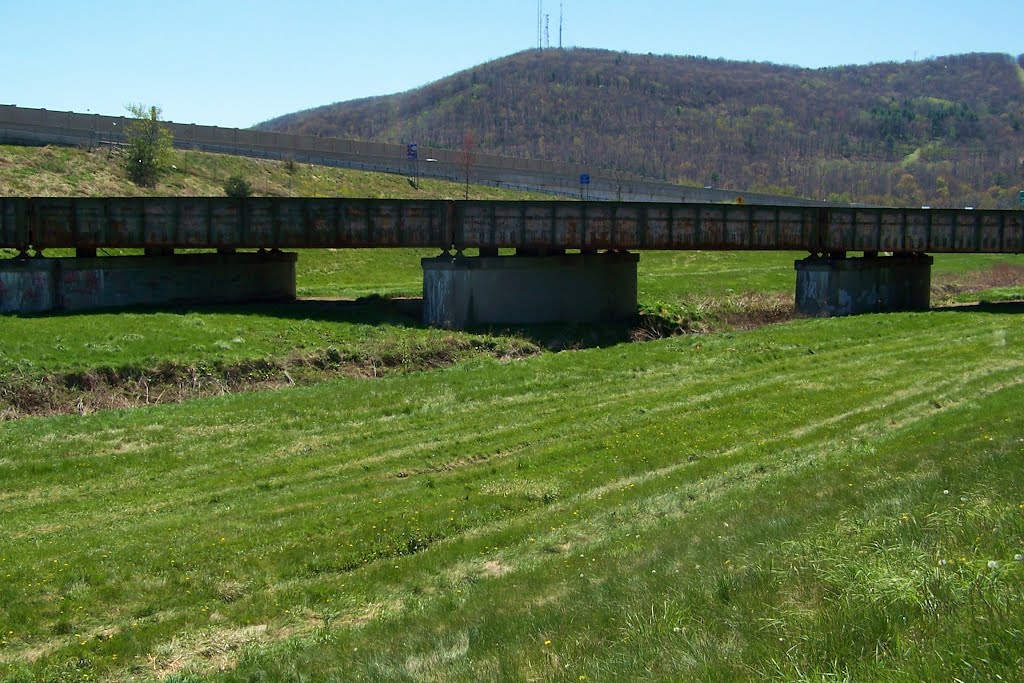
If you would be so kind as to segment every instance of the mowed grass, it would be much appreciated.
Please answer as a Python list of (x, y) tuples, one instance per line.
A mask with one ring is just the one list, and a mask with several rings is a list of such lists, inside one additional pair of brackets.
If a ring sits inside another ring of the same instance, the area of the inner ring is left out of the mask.
[(341, 379), (312, 386), (80, 417), (21, 420), (0, 424), (0, 673), (4, 680), (438, 681), (443, 680), (1014, 680), (1023, 672), (1024, 435), (1018, 410), (1024, 398), (1024, 312), (1016, 303), (990, 308), (801, 321), (745, 333), (683, 337), (501, 362), (482, 358), (445, 369), (370, 381)]
[(487, 337), (423, 327), (413, 312), (383, 300), (369, 300), (361, 302), (307, 301), (283, 304), (217, 306), (163, 310), (159, 309), (25, 317), (4, 317), (0, 323), (0, 372), (38, 375), (43, 373), (84, 371), (93, 368), (125, 368), (154, 369), (162, 364), (216, 366), (259, 359), (316, 356), (332, 349), (344, 354), (397, 353), (454, 339), (483, 342)]
[[(676, 303), (687, 298), (721, 297), (746, 293), (791, 293), (795, 291), (796, 273), (793, 262), (808, 256), (804, 253), (790, 252), (643, 251), (638, 266), (638, 298), (642, 306)], [(336, 297), (352, 298), (372, 294), (402, 296), (422, 296), (421, 258), (436, 256), (438, 251), (401, 249), (387, 250), (309, 250), (301, 252), (297, 263), (299, 296)], [(933, 281), (940, 283), (955, 279), (963, 274), (1001, 268), (1024, 269), (1024, 257), (1017, 255), (939, 254), (934, 256)]]
[[(794, 318), (792, 291), (738, 291), (732, 287), (735, 267), (719, 274), (708, 264), (702, 274), (688, 272), (695, 264), (683, 264), (674, 273), (664, 266), (670, 260), (645, 257), (639, 280), (642, 292), (649, 282), (660, 288), (661, 300), (644, 293), (637, 319), (596, 326), (554, 325), (521, 328), (447, 331), (428, 328), (421, 323), (419, 299), (389, 298), (406, 293), (420, 294), (418, 282), (404, 290), (403, 277), (416, 277), (407, 264), (419, 261), (407, 252), (383, 252), (374, 266), (373, 252), (305, 252), (302, 259), (313, 263), (299, 269), (299, 284), (339, 278), (346, 287), (365, 275), (368, 284), (357, 293), (380, 290), (356, 300), (312, 299), (286, 304), (102, 311), (57, 316), (7, 317), (0, 321), (0, 421), (26, 417), (131, 408), (221, 394), (271, 389), (286, 385), (308, 385), (338, 376), (373, 377), (434, 369), (485, 357), (504, 359), (519, 358), (550, 350), (593, 347), (678, 334), (750, 329)], [(977, 301), (1008, 301), (1024, 299), (1024, 268), (1013, 263), (978, 257), (972, 265), (993, 267), (954, 274), (932, 290), (936, 305)], [(771, 279), (775, 261), (788, 261), (788, 255), (765, 254), (761, 263), (748, 258), (748, 276)], [(362, 267), (354, 267), (348, 255), (359, 255)], [(708, 259), (711, 264), (729, 256), (714, 254)]]
[[(323, 353), (334, 347), (345, 353), (371, 355), (402, 353), (403, 349), (430, 348), (452, 340), (478, 345), (485, 337), (427, 329), (419, 323), (414, 302), (407, 306), (389, 305), (379, 297), (422, 297), (421, 257), (437, 255), (428, 250), (301, 250), (297, 267), (297, 286), (300, 297), (363, 300), (359, 302), (304, 301), (297, 304), (206, 307), (98, 312), (50, 316), (6, 316), (0, 319), (0, 373), (36, 376), (43, 373), (80, 371), (95, 368), (151, 368), (163, 363), (212, 366), (269, 358), (282, 358)], [(641, 309), (650, 311), (671, 310), (694, 319), (743, 306), (743, 298), (754, 293), (773, 296), (775, 305), (789, 305), (795, 285), (794, 261), (802, 255), (788, 252), (643, 252), (639, 266), (638, 289)], [(936, 304), (952, 301), (1006, 301), (1024, 298), (1024, 258), (1017, 256), (967, 255), (938, 255), (933, 279), (952, 282), (966, 279), (974, 291), (984, 286), (984, 274), (994, 268), (1008, 273), (998, 289), (944, 296), (938, 289), (932, 297)], [(499, 331), (503, 347), (514, 343), (507, 332)]]

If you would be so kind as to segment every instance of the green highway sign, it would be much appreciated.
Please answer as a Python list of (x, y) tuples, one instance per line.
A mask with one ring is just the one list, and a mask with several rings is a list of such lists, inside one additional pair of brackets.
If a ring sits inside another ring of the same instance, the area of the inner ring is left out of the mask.
[(1024, 205), (1024, 191), (1020, 191), (1019, 196), (1019, 200), (1021, 205)]

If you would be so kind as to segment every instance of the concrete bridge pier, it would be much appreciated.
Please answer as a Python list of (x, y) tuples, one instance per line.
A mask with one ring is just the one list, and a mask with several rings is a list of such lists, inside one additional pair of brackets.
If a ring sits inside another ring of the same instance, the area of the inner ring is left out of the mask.
[(492, 254), (476, 257), (443, 255), (422, 260), (424, 279), (424, 322), (435, 326), (458, 329), (478, 325), (505, 325), (573, 322), (597, 322), (632, 318), (637, 312), (637, 266), (640, 255), (624, 252), (544, 255), (522, 254), (503, 256)]
[(116, 307), (227, 303), (294, 299), (296, 294), (295, 254), (278, 252), (221, 254), (214, 253), (174, 254), (166, 251), (152, 255), (96, 257), (81, 249), (77, 257), (0, 259), (0, 313), (37, 313), (81, 311)]
[(864, 313), (928, 310), (930, 304), (930, 272), (934, 258), (927, 255), (905, 255), (879, 256), (875, 253), (866, 252), (864, 257), (850, 258), (843, 253), (813, 256), (794, 262), (797, 273), (796, 308), (798, 313), (816, 317), (841, 316)]

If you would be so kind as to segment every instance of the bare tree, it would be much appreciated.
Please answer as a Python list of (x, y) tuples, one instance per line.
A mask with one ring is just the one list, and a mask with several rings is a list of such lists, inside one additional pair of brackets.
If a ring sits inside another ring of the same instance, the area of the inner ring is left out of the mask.
[(467, 131), (464, 136), (462, 148), (457, 155), (457, 161), (463, 172), (465, 180), (465, 199), (469, 200), (469, 191), (471, 172), (477, 161), (477, 141), (472, 131)]

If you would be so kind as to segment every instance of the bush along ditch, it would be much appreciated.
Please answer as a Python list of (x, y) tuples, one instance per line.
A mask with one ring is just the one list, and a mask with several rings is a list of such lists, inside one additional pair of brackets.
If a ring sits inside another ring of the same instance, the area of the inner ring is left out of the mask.
[(98, 364), (94, 367), (46, 371), (8, 358), (9, 373), (0, 377), (0, 421), (35, 416), (92, 412), (174, 402), (216, 395), (311, 384), (337, 377), (374, 379), (392, 374), (434, 370), (477, 357), (510, 360), (549, 351), (574, 350), (681, 335), (739, 330), (792, 319), (792, 305), (770, 295), (738, 295), (726, 300), (689, 298), (676, 305), (644, 306), (633, 320), (597, 325), (543, 325), (506, 329), (480, 328), (473, 333), (436, 331), (412, 335), (386, 335), (380, 338), (329, 346), (313, 351), (294, 351), (243, 359), (205, 361), (200, 358), (183, 360), (155, 359), (116, 366)]
[(515, 339), (478, 339), (450, 335), (437, 340), (397, 340), (370, 348), (331, 347), (312, 353), (296, 354), (283, 358), (256, 358), (241, 361), (185, 364), (163, 361), (151, 367), (131, 366), (105, 367), (37, 375), (14, 373), (0, 379), (0, 421), (35, 416), (63, 414), (86, 414), (101, 410), (132, 408), (226, 394), (312, 384), (337, 377), (378, 378), (393, 374), (439, 369), (478, 356), (507, 360), (537, 354), (541, 349), (531, 342)]

